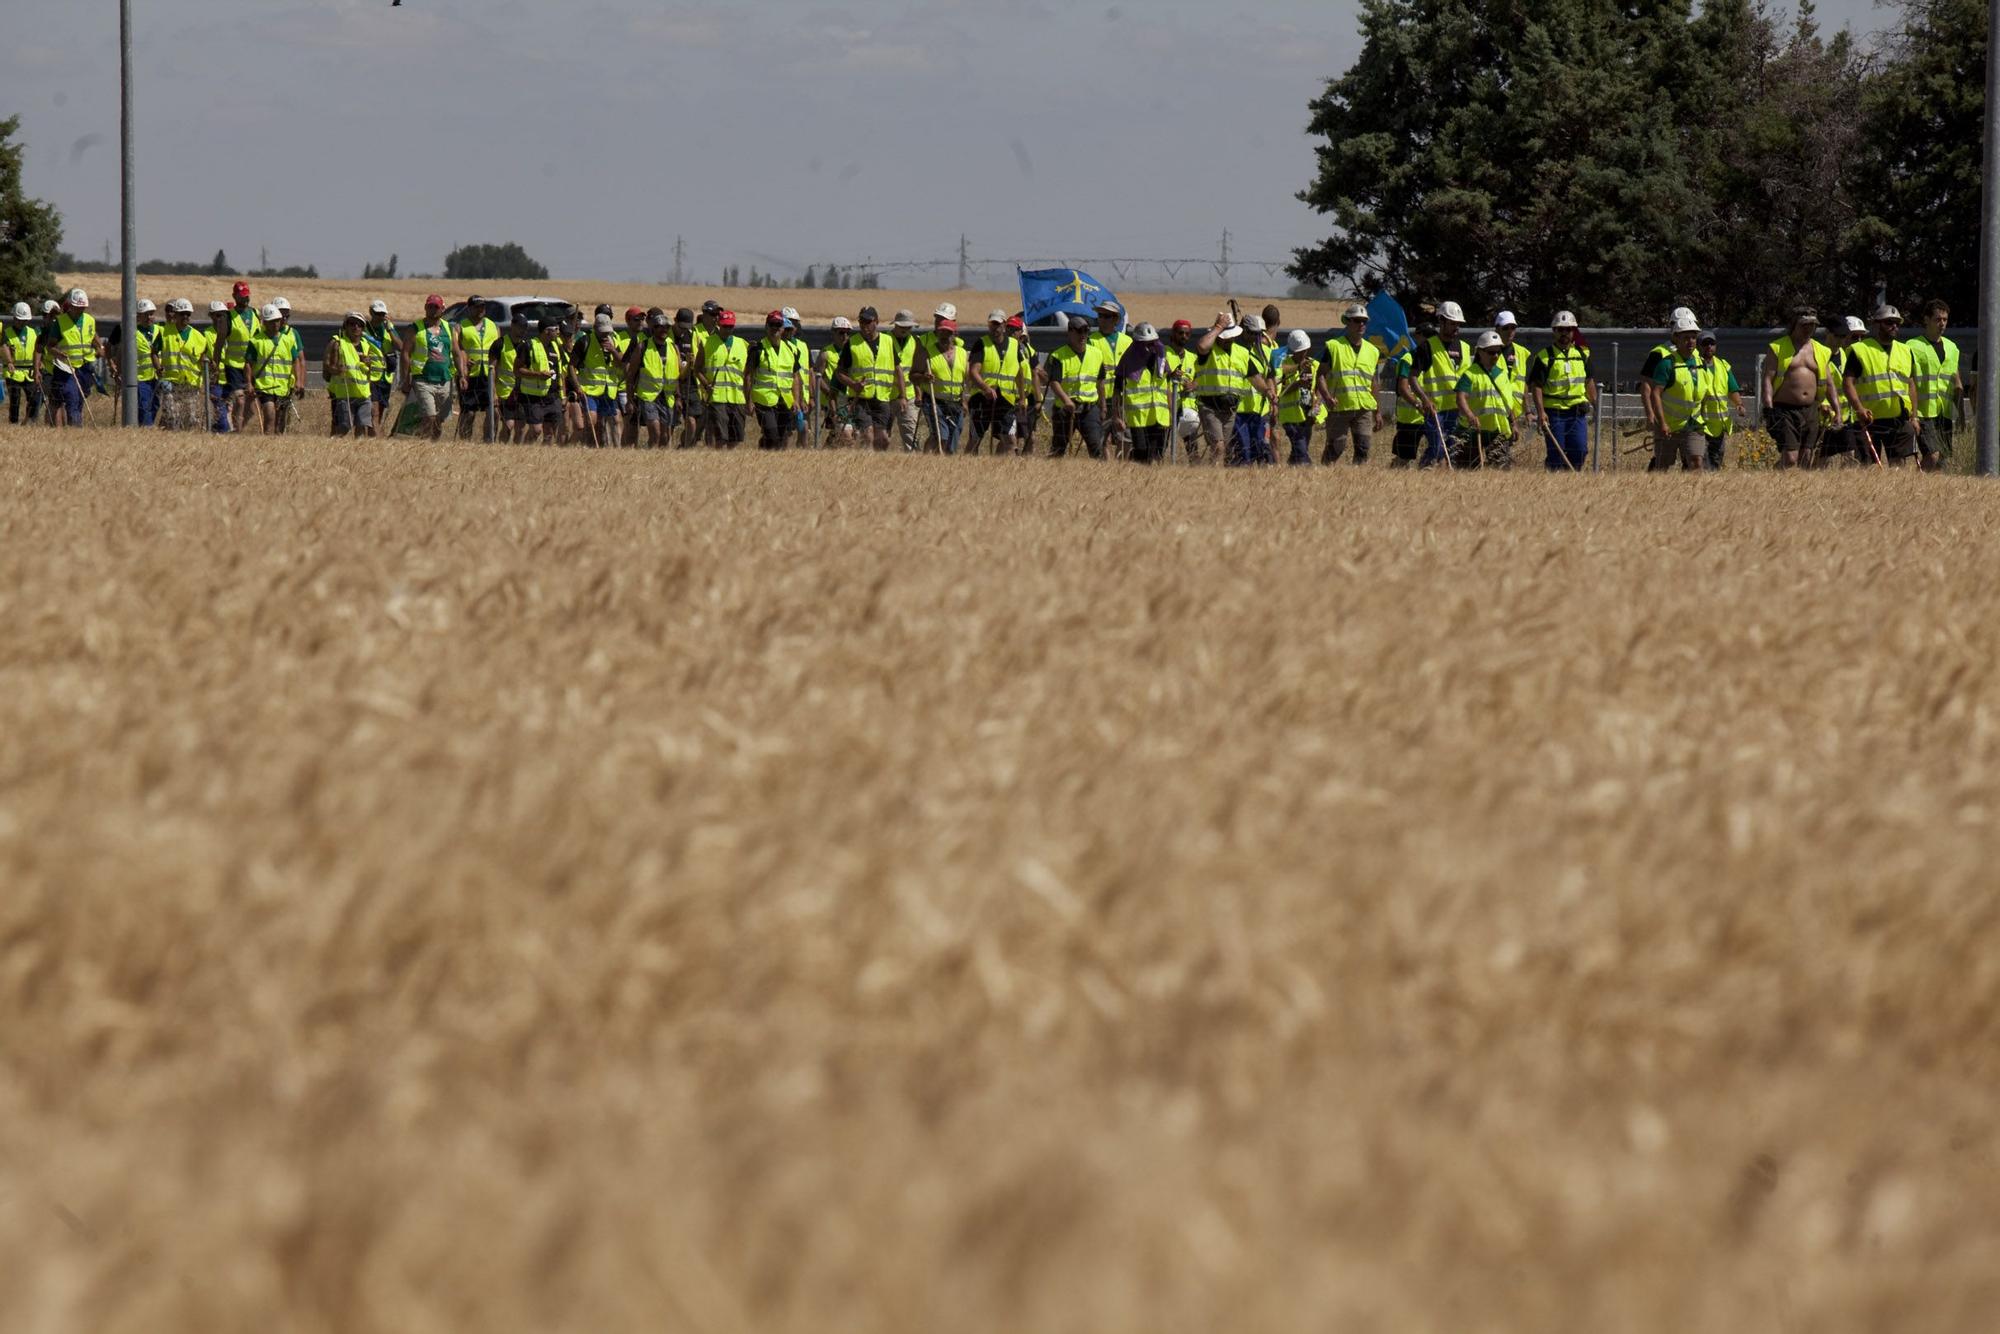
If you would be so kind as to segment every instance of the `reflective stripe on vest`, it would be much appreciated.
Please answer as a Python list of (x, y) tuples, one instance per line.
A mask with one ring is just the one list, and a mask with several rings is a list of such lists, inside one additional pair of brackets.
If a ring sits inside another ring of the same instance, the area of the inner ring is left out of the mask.
[(1101, 356), (1096, 347), (1087, 343), (1081, 355), (1066, 344), (1049, 355), (1049, 360), (1057, 370), (1056, 378), (1060, 380), (1065, 391), (1079, 406), (1097, 402), (1102, 368)]
[(1268, 414), (1271, 402), (1263, 393), (1250, 384), (1247, 377), (1252, 373), (1268, 378), (1274, 374), (1272, 363), (1275, 347), (1258, 344), (1253, 344), (1245, 350), (1248, 363), (1245, 369), (1246, 387), (1238, 407), (1239, 412), (1260, 415)]
[(747, 402), (744, 385), (749, 343), (732, 335), (718, 336), (711, 340), (706, 350), (704, 366), (710, 381), (708, 400), (711, 404), (742, 405)]
[(468, 376), (484, 375), (488, 369), (490, 350), (500, 337), (498, 327), (492, 320), (483, 318), (475, 325), (461, 321), (458, 332), (458, 345), (465, 352)]
[(262, 322), (255, 312), (247, 308), (234, 308), (229, 312), (227, 339), (224, 349), (224, 365), (231, 369), (241, 369), (246, 365), (249, 343), (252, 337), (263, 332)]
[(1847, 373), (1854, 378), (1863, 406), (1878, 419), (1889, 419), (1912, 414), (1914, 410), (1906, 382), (1912, 371), (1910, 349), (1899, 341), (1884, 348), (1874, 337), (1853, 344), (1849, 350), (1850, 362)]
[(1545, 369), (1542, 388), (1544, 405), (1550, 409), (1571, 409), (1582, 405), (1587, 399), (1587, 357), (1581, 349), (1572, 345), (1569, 349), (1548, 348), (1541, 355)]
[(1342, 336), (1327, 343), (1323, 359), (1336, 409), (1343, 412), (1373, 410), (1377, 405), (1373, 381), (1380, 362), (1380, 348), (1364, 339), (1357, 347)]
[(1699, 424), (1707, 391), (1707, 373), (1697, 356), (1691, 355), (1686, 358), (1674, 355), (1667, 359), (1672, 371), (1670, 382), (1662, 387), (1662, 407), (1669, 431), (1679, 432), (1692, 423)]
[(954, 344), (948, 353), (941, 350), (928, 357), (927, 370), (931, 378), (930, 392), (935, 401), (957, 403), (963, 396), (969, 356), (963, 344)]
[(5, 343), (9, 359), (6, 374), (7, 379), (14, 382), (26, 382), (32, 378), (32, 369), (35, 350), (39, 342), (39, 330), (31, 326), (7, 331), (5, 335)]
[(593, 333), (589, 339), (577, 371), (578, 384), (584, 396), (599, 398), (616, 395), (623, 382), (621, 365), (616, 351), (606, 352), (597, 334)]
[[(1916, 376), (1917, 415), (1926, 418), (1952, 418), (1955, 407), (1952, 385), (1960, 365), (1960, 352), (1955, 342), (1948, 338), (1941, 339), (1942, 347), (1934, 346), (1925, 338), (1909, 340), (1914, 351), (1920, 346), (1927, 355), (1922, 360), (1922, 372)], [(1913, 369), (1917, 359), (1913, 356)]]
[(1011, 339), (1007, 339), (1004, 356), (996, 350), (994, 339), (988, 337), (983, 344), (981, 364), (982, 372), (988, 386), (995, 389), (1003, 400), (1011, 404), (1018, 404), (1020, 391), (1020, 356), (1018, 348)]
[(351, 401), (369, 397), (370, 357), (364, 345), (348, 338), (343, 332), (334, 338), (329, 345), (333, 363), (333, 371), (328, 387), (332, 398)]
[(367, 356), (370, 378), (375, 381), (387, 381), (390, 377), (391, 358), (400, 356), (400, 344), (393, 324), (386, 322), (378, 328), (372, 325), (365, 325), (363, 330), (364, 352)]
[(1196, 378), (1197, 358), (1192, 349), (1177, 350), (1169, 346), (1165, 351), (1166, 365), (1169, 376), (1177, 383), (1180, 397), (1184, 399), (1193, 395)]
[(1195, 378), (1196, 394), (1205, 397), (1234, 395), (1240, 398), (1248, 388), (1249, 350), (1233, 340), (1227, 347), (1219, 343), (1211, 346), (1208, 357), (1199, 364)]
[(1418, 377), (1418, 384), (1423, 391), (1441, 411), (1454, 402), (1457, 382), (1471, 363), (1470, 349), (1464, 340), (1455, 340), (1455, 351), (1447, 348), (1439, 337), (1433, 336), (1426, 341), (1431, 353), (1430, 363)]
[(915, 398), (915, 387), (913, 382), (912, 371), (915, 356), (920, 346), (920, 340), (914, 337), (895, 345), (898, 361), (903, 372), (903, 399), (907, 401)]
[(1705, 364), (1707, 379), (1703, 408), (1704, 433), (1711, 436), (1727, 436), (1733, 423), (1727, 388), (1733, 368), (1727, 360), (1717, 356)]
[(1477, 429), (1484, 432), (1504, 431), (1513, 406), (1511, 379), (1503, 363), (1497, 360), (1491, 371), (1475, 362), (1464, 373), (1469, 386), (1465, 392)]
[(135, 328), (135, 341), (137, 352), (137, 381), (141, 383), (151, 382), (159, 378), (154, 354), (166, 327), (156, 324), (151, 326), (139, 326)]
[(681, 374), (681, 364), (678, 350), (671, 338), (658, 340), (648, 339), (643, 346), (635, 393), (640, 401), (651, 402), (663, 399), (670, 405), (677, 399), (675, 389)]
[(59, 352), (73, 369), (81, 368), (95, 359), (96, 324), (93, 316), (86, 314), (73, 318), (58, 314), (56, 320)]
[(854, 396), (863, 399), (886, 402), (892, 398), (894, 391), (895, 365), (893, 344), (887, 335), (877, 334), (873, 346), (858, 334), (850, 339), (848, 345), (849, 376), (859, 387)]
[(1318, 422), (1325, 415), (1314, 391), (1319, 364), (1309, 358), (1289, 356), (1280, 370), (1279, 388), (1280, 423), (1298, 424), (1309, 420)]
[(163, 378), (170, 383), (185, 386), (197, 385), (200, 381), (200, 367), (207, 350), (207, 340), (202, 330), (189, 326), (180, 328), (169, 326), (163, 332), (160, 344), (160, 358)]
[(1167, 378), (1149, 365), (1134, 379), (1125, 382), (1123, 386), (1123, 413), (1125, 422), (1131, 427), (1164, 426), (1169, 424), (1169, 398)]
[(289, 395), (294, 385), (295, 358), (300, 354), (301, 346), (296, 331), (286, 328), (276, 335), (260, 334), (250, 343), (250, 363), (255, 368), (254, 387), (261, 392), (276, 395)]
[(775, 346), (767, 340), (759, 342), (759, 364), (752, 379), (751, 390), (752, 399), (760, 407), (795, 406), (795, 376), (798, 366), (796, 350), (789, 341), (781, 339)]
[(542, 398), (551, 394), (556, 388), (555, 382), (563, 367), (563, 350), (560, 342), (552, 343), (545, 339), (536, 339), (526, 345), (526, 361), (517, 360), (515, 372), (519, 381), (518, 392), (529, 397)]

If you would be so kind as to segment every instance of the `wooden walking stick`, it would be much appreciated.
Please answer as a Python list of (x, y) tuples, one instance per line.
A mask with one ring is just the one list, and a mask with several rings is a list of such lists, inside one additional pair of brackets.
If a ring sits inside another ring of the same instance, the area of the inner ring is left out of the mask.
[(1575, 473), (1579, 471), (1577, 467), (1569, 458), (1566, 451), (1557, 439), (1549, 425), (1545, 415), (1537, 418), (1544, 434), (1555, 451), (1563, 460), (1570, 473)]

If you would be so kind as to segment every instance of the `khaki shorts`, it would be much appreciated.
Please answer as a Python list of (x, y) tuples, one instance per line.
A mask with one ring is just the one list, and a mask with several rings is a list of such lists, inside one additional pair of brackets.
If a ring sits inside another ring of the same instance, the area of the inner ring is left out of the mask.
[(419, 381), (412, 383), (409, 399), (418, 404), (423, 418), (428, 422), (450, 416), (451, 410), (451, 396), (453, 386), (449, 383), (434, 383)]

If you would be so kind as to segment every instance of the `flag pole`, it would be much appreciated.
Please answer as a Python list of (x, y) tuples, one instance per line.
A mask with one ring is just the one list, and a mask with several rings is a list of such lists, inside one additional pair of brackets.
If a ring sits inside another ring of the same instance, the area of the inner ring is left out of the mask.
[(122, 290), (121, 305), (122, 424), (128, 428), (139, 425), (139, 384), (135, 252), (132, 43), (131, 0), (119, 0)]

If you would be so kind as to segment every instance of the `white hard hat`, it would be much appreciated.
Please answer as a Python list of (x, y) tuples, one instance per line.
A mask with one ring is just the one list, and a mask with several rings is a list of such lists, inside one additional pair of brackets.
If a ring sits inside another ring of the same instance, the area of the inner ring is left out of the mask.
[(219, 300), (212, 300), (208, 306), (208, 313), (212, 314), (228, 312), (230, 308), (228, 304)]
[(1142, 322), (1134, 328), (1132, 335), (1136, 342), (1149, 342), (1158, 340), (1158, 332), (1155, 326), (1149, 322)]
[(178, 298), (169, 303), (170, 312), (192, 314), (193, 310), (191, 301), (185, 298)]
[(42, 305), (41, 310), (44, 315), (53, 313), (59, 308), (57, 302), (45, 299)]
[(33, 319), (33, 313), (27, 302), (16, 302), (12, 309), (12, 317), (17, 320), (29, 320)]
[(852, 331), (854, 327), (853, 323), (847, 316), (835, 316), (831, 322), (831, 328), (835, 331)]
[(935, 317), (948, 320), (956, 320), (957, 312), (955, 304), (949, 302), (939, 303), (934, 312)]
[(1572, 329), (1578, 328), (1578, 321), (1573, 312), (1563, 310), (1556, 313), (1552, 322), (1552, 328), (1557, 329), (1567, 328)]
[(800, 324), (801, 318), (796, 307), (786, 306), (781, 309), (781, 317), (795, 325)]
[(1900, 323), (1903, 318), (1899, 309), (1892, 305), (1883, 304), (1877, 307), (1872, 313), (1870, 318), (1872, 322), (1891, 321)]
[(1304, 329), (1295, 329), (1288, 335), (1287, 342), (1288, 351), (1292, 353), (1299, 353), (1307, 351), (1311, 345), (1311, 338)]
[(1496, 330), (1511, 327), (1518, 327), (1518, 321), (1512, 311), (1502, 310), (1497, 314), (1494, 326)]
[(1852, 315), (1845, 317), (1844, 323), (1846, 332), (1857, 335), (1865, 334), (1867, 330), (1865, 324), (1858, 318)]
[(87, 308), (89, 304), (89, 299), (86, 292), (82, 288), (71, 289), (68, 295), (69, 304), (82, 308)]
[(1501, 337), (1496, 331), (1489, 330), (1480, 334), (1475, 345), (1475, 351), (1498, 350), (1504, 345)]
[(275, 303), (267, 303), (262, 308), (260, 313), (262, 318), (267, 321), (275, 321), (280, 318), (281, 312)]
[(1244, 326), (1236, 324), (1232, 324), (1216, 332), (1217, 340), (1228, 340), (1240, 337), (1244, 332)]
[(136, 303), (135, 310), (136, 313), (155, 313), (157, 308), (151, 300), (147, 299), (141, 299)]
[(1358, 320), (1366, 322), (1371, 318), (1366, 307), (1358, 303), (1347, 306), (1342, 315), (1343, 323)]
[(1440, 320), (1463, 324), (1465, 320), (1463, 311), (1459, 304), (1453, 301), (1445, 301), (1439, 305), (1436, 312)]
[(388, 309), (386, 302), (380, 299), (376, 299), (370, 303), (369, 310), (373, 313), (388, 314)]
[(289, 314), (292, 306), (286, 298), (281, 296), (274, 298), (272, 303), (280, 310)]
[(1674, 315), (1670, 328), (1673, 334), (1689, 333), (1699, 332), (1699, 323), (1691, 313), (1683, 311)]
[(1677, 306), (1670, 313), (1670, 325), (1684, 318), (1691, 321), (1695, 319), (1694, 313), (1690, 308), (1683, 306)]

